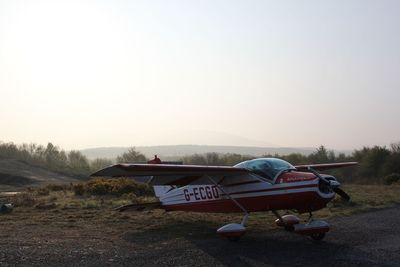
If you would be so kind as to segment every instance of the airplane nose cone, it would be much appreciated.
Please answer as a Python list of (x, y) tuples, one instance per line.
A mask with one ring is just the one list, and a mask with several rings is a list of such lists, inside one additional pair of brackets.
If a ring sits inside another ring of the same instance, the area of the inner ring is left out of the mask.
[(340, 187), (341, 184), (337, 181), (335, 180), (330, 180), (329, 182), (332, 189)]

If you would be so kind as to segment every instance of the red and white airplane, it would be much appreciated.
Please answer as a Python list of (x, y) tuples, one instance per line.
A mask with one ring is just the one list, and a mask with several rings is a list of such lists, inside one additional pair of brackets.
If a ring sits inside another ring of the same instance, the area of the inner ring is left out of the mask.
[[(149, 183), (154, 186), (155, 195), (161, 201), (155, 205), (169, 211), (184, 211), (222, 213), (243, 212), (244, 216), (241, 223), (231, 223), (218, 228), (217, 233), (232, 240), (238, 240), (246, 231), (245, 226), (250, 212), (271, 211), (277, 218), (276, 223), (289, 231), (309, 236), (316, 240), (321, 240), (329, 230), (329, 225), (326, 221), (312, 219), (312, 212), (323, 208), (338, 194), (345, 200), (349, 202), (350, 198), (340, 187), (340, 183), (331, 175), (320, 174), (316, 171), (356, 165), (358, 162), (351, 162), (294, 166), (283, 160), (275, 158), (260, 158), (242, 162), (232, 167), (164, 164), (157, 158), (147, 164), (117, 164), (98, 171), (90, 176), (97, 177), (128, 177), (151, 176)], [(301, 223), (298, 217), (290, 214), (282, 216), (278, 214), (278, 210), (294, 210), (300, 213), (309, 213), (310, 217), (307, 223)], [(130, 207), (144, 208), (144, 205), (130, 205), (121, 207), (121, 211)]]

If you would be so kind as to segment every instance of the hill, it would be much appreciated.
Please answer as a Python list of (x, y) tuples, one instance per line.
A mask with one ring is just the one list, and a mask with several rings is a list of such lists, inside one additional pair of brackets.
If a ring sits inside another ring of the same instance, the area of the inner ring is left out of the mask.
[(67, 184), (73, 182), (79, 182), (79, 180), (73, 177), (68, 176), (59, 174), (39, 167), (32, 166), (28, 164), (18, 160), (12, 159), (0, 159), (0, 191), (18, 191), (24, 188), (29, 187), (40, 186), (48, 184)]
[[(210, 152), (223, 153), (234, 153), (244, 155), (249, 155), (257, 157), (267, 154), (272, 154), (287, 155), (293, 153), (299, 153), (303, 155), (308, 155), (316, 150), (313, 148), (300, 148), (278, 147), (268, 147), (234, 146), (222, 146), (200, 145), (164, 145), (162, 146), (137, 146), (136, 150), (144, 154), (146, 157), (151, 158), (156, 154), (165, 159), (177, 159), (183, 156), (195, 154), (202, 154)], [(79, 150), (90, 159), (99, 158), (115, 158), (128, 150), (128, 147), (102, 147), (98, 148), (94, 148)]]

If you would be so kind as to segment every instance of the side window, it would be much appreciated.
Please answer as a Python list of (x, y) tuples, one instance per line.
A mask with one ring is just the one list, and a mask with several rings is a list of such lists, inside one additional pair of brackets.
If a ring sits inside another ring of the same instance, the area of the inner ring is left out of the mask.
[(263, 177), (271, 180), (273, 179), (273, 175), (271, 175), (272, 173), (271, 174), (272, 169), (267, 162), (263, 161), (252, 161), (254, 162), (250, 162), (247, 167), (252, 170), (259, 175)]

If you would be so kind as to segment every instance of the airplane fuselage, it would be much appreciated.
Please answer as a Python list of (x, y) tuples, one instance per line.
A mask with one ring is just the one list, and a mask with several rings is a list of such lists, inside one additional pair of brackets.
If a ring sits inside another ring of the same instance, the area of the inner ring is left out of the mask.
[(242, 175), (229, 179), (229, 183), (224, 181), (222, 176), (220, 186), (214, 184), (190, 185), (176, 188), (171, 186), (155, 186), (156, 195), (158, 196), (164, 209), (168, 211), (178, 210), (183, 211), (206, 212), (241, 212), (242, 210), (230, 199), (233, 198), (249, 212), (276, 210), (285, 210), (292, 209), (301, 212), (310, 212), (324, 208), (329, 201), (333, 199), (335, 193), (331, 191), (325, 192), (319, 188), (320, 180), (313, 173), (292, 171), (281, 174), (273, 181), (269, 181), (265, 179), (254, 179), (254, 175)]

